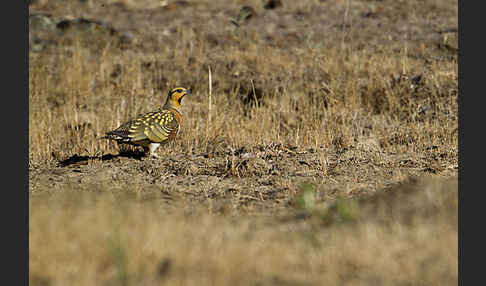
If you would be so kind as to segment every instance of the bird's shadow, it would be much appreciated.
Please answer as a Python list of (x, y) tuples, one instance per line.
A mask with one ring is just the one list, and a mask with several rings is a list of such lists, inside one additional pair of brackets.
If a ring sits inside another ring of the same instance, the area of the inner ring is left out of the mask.
[(140, 160), (146, 155), (142, 152), (134, 151), (125, 151), (115, 155), (111, 154), (106, 154), (99, 156), (81, 156), (76, 154), (66, 159), (58, 161), (58, 167), (66, 167), (72, 165), (83, 165), (88, 163), (88, 161), (93, 160), (110, 161), (119, 158), (128, 158)]

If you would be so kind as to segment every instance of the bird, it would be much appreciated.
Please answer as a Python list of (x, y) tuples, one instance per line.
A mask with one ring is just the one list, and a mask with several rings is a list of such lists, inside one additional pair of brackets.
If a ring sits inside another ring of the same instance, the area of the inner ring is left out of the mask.
[(155, 153), (158, 147), (174, 139), (180, 132), (182, 121), (181, 102), (184, 96), (190, 94), (190, 90), (182, 87), (176, 87), (169, 91), (165, 104), (160, 108), (154, 111), (138, 115), (137, 117), (125, 123), (113, 130), (105, 133), (104, 139), (114, 140), (119, 144), (125, 144), (137, 146), (142, 146), (146, 155), (158, 158), (160, 157)]

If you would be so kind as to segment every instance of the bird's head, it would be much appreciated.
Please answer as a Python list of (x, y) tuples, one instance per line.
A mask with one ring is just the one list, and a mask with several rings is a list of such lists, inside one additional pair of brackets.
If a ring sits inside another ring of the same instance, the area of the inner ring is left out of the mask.
[(180, 110), (181, 106), (181, 102), (184, 96), (188, 94), (190, 94), (190, 90), (182, 87), (176, 87), (169, 91), (167, 99), (166, 106), (174, 108), (178, 110)]

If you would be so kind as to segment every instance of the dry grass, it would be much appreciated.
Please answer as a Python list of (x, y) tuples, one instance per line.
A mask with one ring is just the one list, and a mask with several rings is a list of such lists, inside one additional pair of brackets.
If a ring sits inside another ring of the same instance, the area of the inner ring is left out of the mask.
[(30, 204), (30, 281), (34, 284), (43, 279), (50, 285), (159, 285), (164, 282), (170, 285), (304, 285), (453, 285), (457, 283), (457, 182), (453, 180), (442, 183), (433, 180), (392, 188), (386, 196), (358, 201), (342, 201), (339, 208), (322, 205), (309, 211), (297, 212), (290, 210), (285, 214), (270, 217), (238, 215), (228, 216), (215, 215), (206, 209), (189, 203), (166, 205), (157, 200), (144, 200), (131, 196), (84, 192), (72, 192), (45, 197), (32, 197)]
[[(49, 13), (54, 21), (82, 17), (107, 21), (110, 25), (92, 28), (30, 29), (29, 76), (30, 273), (31, 285), (175, 285), (250, 285), (343, 285), (447, 285), (457, 283), (457, 149), (458, 139), (456, 31), (457, 25), (457, 3), (453, 1), (285, 1), (282, 7), (267, 11), (259, 1), (167, 1), (100, 1), (48, 1), (31, 5), (31, 13)], [(184, 125), (180, 138), (159, 151), (163, 158), (158, 160), (118, 157), (117, 145), (97, 138), (133, 116), (160, 107), (169, 89), (178, 84), (194, 90), (183, 102)], [(238, 29), (229, 22), (244, 4), (252, 6), (257, 13)], [(436, 179), (409, 183), (408, 178), (430, 174)], [(405, 194), (406, 206), (394, 197), (380, 197), (389, 193)], [(208, 85), (208, 67), (212, 75), (211, 100)], [(421, 75), (413, 87), (407, 78)], [(32, 50), (35, 43), (46, 43), (40, 50)]]

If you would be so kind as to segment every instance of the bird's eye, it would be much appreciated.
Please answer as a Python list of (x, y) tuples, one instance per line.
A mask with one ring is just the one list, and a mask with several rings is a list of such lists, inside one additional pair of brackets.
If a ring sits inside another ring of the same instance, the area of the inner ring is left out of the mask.
[(182, 89), (177, 89), (176, 92), (178, 93), (182, 93)]

